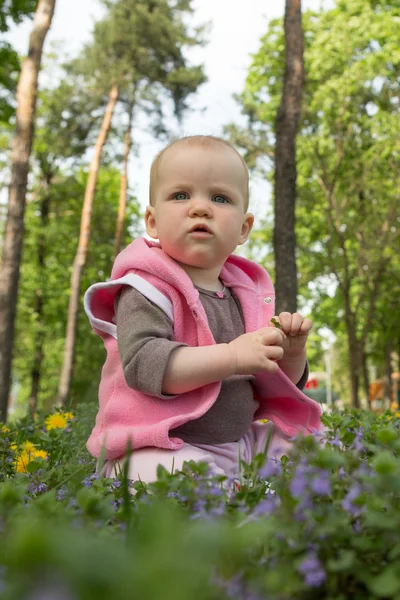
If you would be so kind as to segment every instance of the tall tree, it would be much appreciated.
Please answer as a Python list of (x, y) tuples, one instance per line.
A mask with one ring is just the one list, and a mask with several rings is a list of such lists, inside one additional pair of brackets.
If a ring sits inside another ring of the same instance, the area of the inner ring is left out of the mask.
[(285, 67), (281, 102), (277, 114), (275, 126), (276, 139), (275, 148), (275, 171), (274, 208), (275, 216), (273, 237), (275, 260), (275, 272), (277, 307), (278, 312), (282, 311), (295, 312), (297, 308), (297, 287), (296, 246), (295, 221), (296, 186), (296, 136), (300, 120), (302, 93), (304, 74), (302, 17), (301, 10), (301, 0), (286, 0), (285, 7), (284, 27), (285, 47)]
[(119, 253), (121, 249), (121, 244), (125, 219), (127, 197), (128, 183), (128, 165), (129, 157), (132, 141), (131, 133), (133, 120), (134, 100), (130, 100), (128, 108), (128, 122), (124, 137), (124, 148), (119, 199), (119, 207), (116, 228), (114, 250), (114, 256), (116, 257)]
[[(184, 52), (186, 48), (199, 42), (199, 31), (190, 32), (185, 18), (193, 11), (191, 6), (192, 0), (181, 0), (177, 3), (170, 0), (120, 0), (116, 1), (104, 0), (104, 4), (109, 8), (108, 16), (96, 25), (94, 40), (78, 63), (81, 72), (90, 75), (97, 86), (109, 90), (109, 101), (93, 157), (85, 196), (78, 247), (72, 270), (65, 349), (58, 396), (58, 404), (67, 404), (73, 369), (76, 327), (82, 271), (86, 260), (90, 231), (90, 219), (102, 147), (105, 143), (111, 122), (112, 112), (119, 97), (132, 92), (132, 86), (136, 90), (152, 88), (169, 93), (175, 106), (176, 115), (180, 115), (185, 107), (185, 98), (195, 91), (204, 78), (201, 67), (189, 67)], [(133, 106), (136, 100), (132, 98)]]
[(38, 79), (44, 41), (51, 24), (56, 0), (39, 0), (35, 14), (29, 45), (28, 54), (24, 61), (19, 79), (17, 93), (16, 132), (13, 143), (12, 155), (11, 181), (9, 194), (8, 213), (4, 239), (1, 271), (3, 275), (0, 284), (0, 420), (6, 421), (11, 377), (11, 369), (16, 308), (24, 226), (24, 220), (29, 162), (34, 134), (34, 126)]
[(100, 162), (101, 152), (107, 137), (111, 122), (112, 115), (118, 96), (118, 86), (114, 84), (110, 92), (109, 101), (104, 116), (102, 125), (98, 136), (89, 170), (88, 179), (85, 191), (81, 220), (78, 247), (72, 267), (71, 283), (65, 348), (58, 395), (60, 404), (65, 404), (67, 400), (72, 376), (73, 363), (80, 295), (80, 285), (83, 267), (86, 261), (90, 232), (92, 207)]

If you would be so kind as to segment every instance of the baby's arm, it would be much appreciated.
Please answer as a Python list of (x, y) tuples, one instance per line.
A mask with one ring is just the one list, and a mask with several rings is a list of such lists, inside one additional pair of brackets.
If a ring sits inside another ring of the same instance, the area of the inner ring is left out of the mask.
[(253, 374), (259, 371), (266, 370), (271, 373), (277, 372), (278, 366), (276, 361), (282, 358), (283, 352), (281, 345), (285, 336), (281, 331), (274, 328), (267, 327), (254, 332), (243, 334), (228, 344), (218, 344), (210, 346), (196, 347), (181, 347), (176, 349), (171, 353), (163, 379), (163, 392), (167, 394), (177, 394), (186, 392), (208, 384), (222, 380), (234, 374)]
[(186, 392), (224, 379), (234, 374), (252, 374), (265, 369), (273, 374), (278, 368), (276, 361), (282, 359), (283, 351), (280, 346), (285, 336), (282, 332), (272, 327), (265, 328), (255, 332), (241, 335), (232, 342), (200, 347), (190, 347), (174, 340), (172, 323), (162, 310), (156, 306), (134, 289), (126, 287), (122, 292), (116, 304), (116, 319), (118, 346), (126, 382), (132, 388), (156, 397), (162, 398)]
[(158, 398), (164, 398), (162, 387), (163, 376), (171, 353), (177, 348), (186, 345), (174, 340), (172, 322), (166, 314), (138, 291), (132, 287), (125, 286), (116, 302), (116, 320), (118, 349), (125, 378), (127, 385), (133, 389)]

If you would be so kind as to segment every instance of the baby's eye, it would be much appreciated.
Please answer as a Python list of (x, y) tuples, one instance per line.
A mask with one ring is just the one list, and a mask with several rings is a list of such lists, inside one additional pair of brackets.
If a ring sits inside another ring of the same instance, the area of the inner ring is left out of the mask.
[(184, 192), (178, 192), (180, 193), (176, 193), (173, 195), (173, 199), (178, 200), (184, 200), (189, 198), (189, 194), (188, 194)]
[(214, 195), (212, 198), (213, 201), (217, 203), (225, 203), (229, 202), (228, 198), (226, 196), (222, 195)]

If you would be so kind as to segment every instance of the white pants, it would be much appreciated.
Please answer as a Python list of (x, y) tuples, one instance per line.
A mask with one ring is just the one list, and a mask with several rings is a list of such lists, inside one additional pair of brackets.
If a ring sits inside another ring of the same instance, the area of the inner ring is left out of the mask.
[[(185, 461), (206, 462), (215, 474), (221, 474), (230, 477), (240, 477), (240, 462), (250, 463), (255, 455), (265, 452), (266, 446), (271, 429), (273, 427), (272, 435), (268, 447), (266, 457), (279, 459), (283, 455), (287, 453), (291, 446), (287, 438), (275, 431), (272, 422), (263, 423), (255, 422), (248, 433), (236, 442), (212, 445), (197, 444), (193, 445), (184, 443), (180, 450), (169, 450), (152, 447), (144, 448), (134, 451), (130, 458), (128, 478), (134, 481), (140, 480), (146, 483), (157, 481), (157, 467), (160, 463), (170, 472), (181, 470)], [(102, 471), (103, 477), (114, 477), (123, 467), (124, 459), (119, 460), (110, 460), (105, 462)]]

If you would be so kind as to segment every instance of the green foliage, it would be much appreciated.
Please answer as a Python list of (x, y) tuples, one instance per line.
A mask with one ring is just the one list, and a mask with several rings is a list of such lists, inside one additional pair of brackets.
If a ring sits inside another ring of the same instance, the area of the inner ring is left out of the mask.
[(139, 108), (152, 115), (154, 120), (152, 127), (157, 136), (166, 132), (165, 119), (168, 113), (168, 105), (164, 99), (169, 98), (172, 102), (176, 116), (180, 119), (187, 108), (186, 100), (205, 80), (202, 66), (189, 64), (185, 54), (187, 47), (204, 44), (202, 27), (190, 28), (187, 16), (193, 12), (191, 0), (186, 0), (177, 3), (166, 0), (126, 0), (103, 1), (108, 9), (106, 17), (94, 25), (93, 41), (87, 44), (80, 56), (69, 65), (72, 72), (80, 75), (85, 81), (85, 85), (103, 93), (104, 102), (106, 102), (112, 84), (118, 85), (120, 99), (128, 106), (133, 103), (137, 112)]
[(17, 24), (21, 22), (26, 17), (32, 16), (36, 9), (37, 5), (37, 0), (0, 0), (0, 32), (7, 32), (11, 21)]
[[(396, 3), (353, 1), (337, 1), (334, 9), (318, 12), (307, 11), (303, 16), (306, 78), (303, 99), (302, 120), (297, 142), (297, 182), (296, 229), (301, 297), (312, 305), (314, 321), (339, 333), (343, 330), (356, 341), (350, 360), (365, 346), (371, 331), (383, 341), (383, 329), (373, 320), (374, 306), (379, 303), (383, 310), (382, 315), (389, 312), (396, 301), (400, 271), (395, 249), (398, 238), (398, 203), (400, 152), (399, 106), (400, 54), (397, 41), (399, 28), (400, 10)], [(251, 166), (259, 167), (268, 179), (272, 178), (273, 164), (267, 160), (273, 157), (274, 135), (274, 120), (280, 99), (284, 64), (284, 45), (282, 20), (271, 22), (251, 65), (244, 90), (239, 99), (250, 126), (244, 131), (231, 125), (228, 131), (248, 155)]]
[[(10, 119), (15, 113), (15, 104), (13, 99), (16, 89), (20, 68), (20, 63), (18, 55), (11, 45), (3, 40), (0, 40), (0, 85), (3, 89), (0, 99), (0, 122), (8, 123)], [(37, 6), (37, 0), (0, 0), (0, 32), (7, 32), (11, 22), (18, 24), (26, 17), (32, 16)]]
[[(0, 583), (3, 597), (9, 600), (50, 595), (87, 599), (126, 599), (134, 589), (136, 597), (162, 600), (194, 598), (213, 600), (253, 598), (258, 599), (361, 598), (369, 600), (400, 597), (398, 559), (400, 555), (400, 413), (378, 416), (358, 411), (325, 415), (324, 446), (319, 443), (320, 436), (299, 437), (290, 455), (277, 461), (257, 456), (251, 465), (243, 465), (240, 490), (227, 477), (210, 475), (206, 464), (186, 464), (182, 472), (171, 474), (160, 466), (157, 482), (147, 485), (140, 482), (133, 483), (134, 495), (123, 471), (116, 478), (102, 479), (94, 474), (94, 460), (88, 457), (84, 445), (94, 419), (93, 406), (81, 405), (73, 415), (41, 413), (14, 423), (0, 433), (0, 546), (6, 550), (0, 554)], [(32, 455), (22, 470), (20, 458), (30, 443)], [(46, 454), (45, 458), (34, 458), (34, 448)]]

